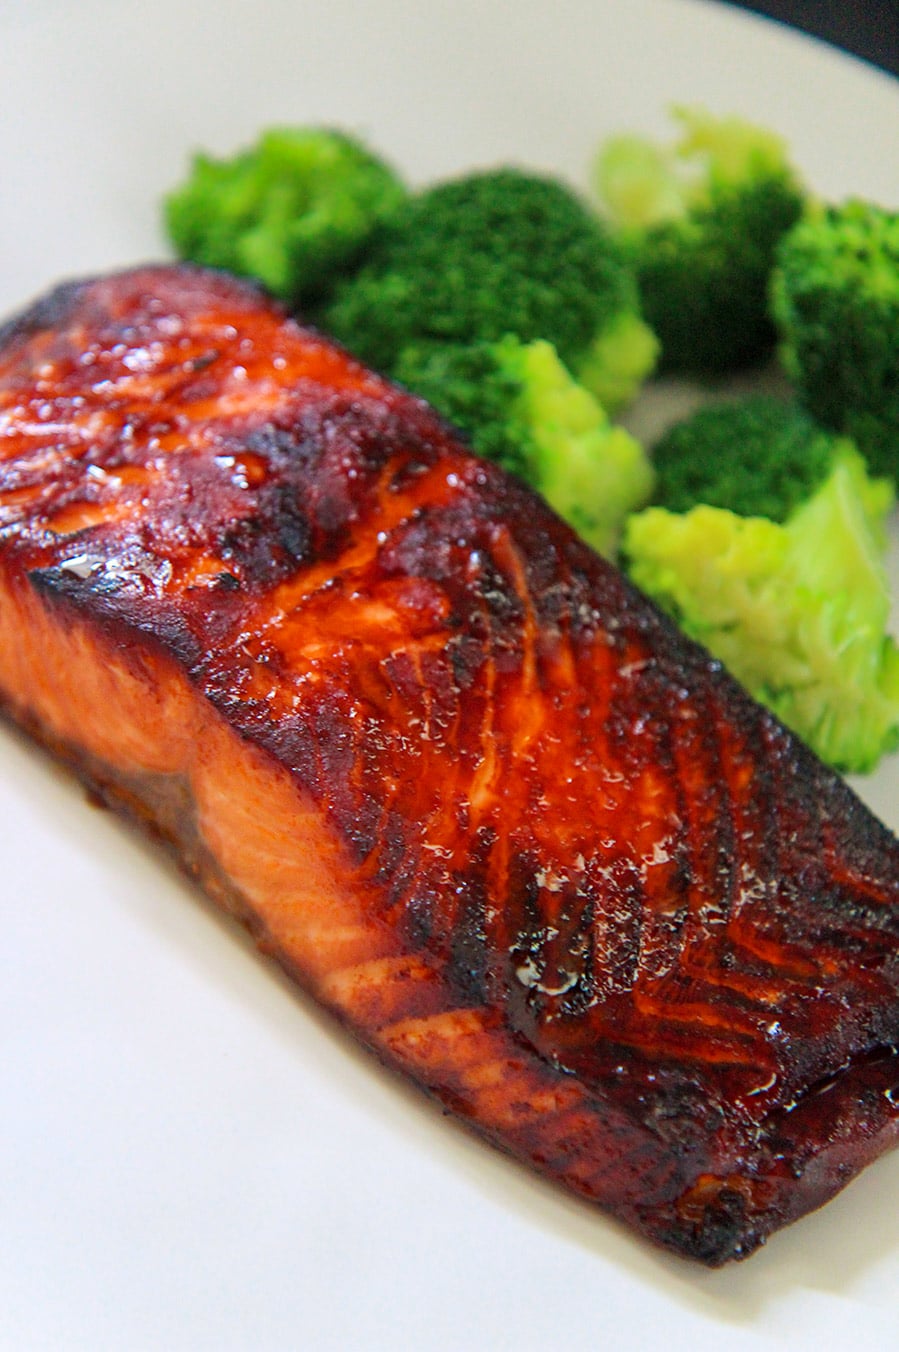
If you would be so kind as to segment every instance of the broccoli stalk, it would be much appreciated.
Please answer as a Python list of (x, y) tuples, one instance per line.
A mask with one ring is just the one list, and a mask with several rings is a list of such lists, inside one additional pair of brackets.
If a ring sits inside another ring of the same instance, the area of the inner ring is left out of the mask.
[[(857, 772), (872, 770), (882, 754), (899, 744), (899, 649), (887, 633), (890, 605), (884, 566), (885, 520), (894, 499), (889, 482), (871, 478), (851, 441), (824, 433), (801, 410), (769, 401), (754, 400), (702, 411), (671, 434), (661, 456), (658, 491), (669, 507), (653, 506), (628, 520), (623, 546), (631, 577), (677, 619), (686, 632), (709, 648), (748, 689), (836, 768)], [(751, 467), (759, 481), (751, 496), (743, 491)], [(778, 460), (777, 447), (784, 447), (789, 461), (786, 474)], [(677, 449), (683, 462), (680, 472), (671, 467)], [(803, 444), (809, 456), (806, 465), (800, 463)]]
[(637, 273), (643, 314), (660, 340), (662, 369), (712, 377), (757, 362), (773, 349), (775, 336), (767, 310), (768, 284), (778, 241), (802, 214), (804, 194), (781, 141), (774, 133), (734, 117), (717, 118), (700, 108), (676, 108), (672, 114), (683, 132), (670, 148), (631, 135), (614, 138), (602, 147), (596, 165), (596, 186), (606, 214)]
[(613, 554), (625, 516), (649, 500), (653, 479), (651, 467), (641, 445), (623, 428), (613, 426), (595, 397), (569, 374), (552, 345), (542, 339), (524, 343), (510, 335), (494, 343), (420, 345), (405, 349), (397, 364), (397, 375), (463, 431), (479, 454), (498, 461), (531, 484), (598, 552)]
[(466, 175), (411, 196), (376, 236), (359, 271), (342, 279), (320, 312), (320, 323), (372, 366), (396, 375), (401, 354), (412, 346), (430, 343), (494, 343), (511, 333), (525, 343), (542, 338), (554, 346), (562, 363), (612, 410), (630, 399), (654, 365), (657, 343), (640, 316), (635, 278), (606, 229), (577, 196), (559, 182), (511, 169), (499, 169)]
[(354, 264), (373, 229), (400, 204), (407, 193), (395, 173), (359, 141), (343, 133), (319, 128), (265, 130), (254, 146), (222, 161), (200, 153), (194, 158), (188, 179), (165, 198), (164, 209), (166, 227), (179, 257), (258, 279), (274, 294), (288, 302), (306, 301), (329, 288), (335, 275)]
[(899, 482), (899, 214), (858, 200), (813, 211), (782, 240), (772, 284), (773, 313), (780, 332), (782, 362), (806, 407), (826, 425), (852, 436), (876, 473), (887, 473)]

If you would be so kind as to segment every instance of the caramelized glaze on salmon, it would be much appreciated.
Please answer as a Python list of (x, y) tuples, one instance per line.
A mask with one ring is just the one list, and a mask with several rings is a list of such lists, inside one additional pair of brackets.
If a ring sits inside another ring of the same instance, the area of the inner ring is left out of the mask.
[(164, 834), (209, 893), (241, 917), (278, 961), (372, 1048), (491, 1140), (675, 1250), (713, 1264), (747, 1254), (779, 1226), (823, 1202), (899, 1132), (899, 845), (850, 792), (516, 480), (473, 457), (428, 408), (290, 320), (245, 284), (197, 269), (155, 266), (59, 289), (0, 334), (0, 689), (8, 713), (69, 761), (110, 800)]

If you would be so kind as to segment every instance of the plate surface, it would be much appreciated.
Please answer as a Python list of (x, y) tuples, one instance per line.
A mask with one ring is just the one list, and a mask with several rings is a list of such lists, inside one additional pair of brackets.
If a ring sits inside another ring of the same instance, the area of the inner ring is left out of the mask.
[[(779, 1236), (747, 1264), (711, 1274), (670, 1259), (476, 1143), (363, 1056), (202, 903), (153, 849), (85, 802), (82, 793), (22, 739), (0, 735), (0, 821), (4, 866), (0, 969), (0, 1348), (208, 1352), (340, 1349), (691, 1349), (896, 1347), (899, 1333), (899, 1155), (880, 1161), (828, 1208)], [(230, 151), (270, 122), (336, 123), (365, 133), (416, 181), (503, 159), (557, 171), (580, 183), (598, 139), (621, 128), (664, 133), (666, 105), (691, 100), (765, 121), (785, 133), (813, 188), (832, 198), (858, 192), (899, 207), (899, 89), (889, 78), (787, 30), (704, 0), (575, 0), (495, 6), (479, 0), (323, 0), (220, 4), (212, 1), (7, 0), (0, 12), (5, 68), (0, 97), (0, 310), (15, 309), (55, 280), (161, 254), (157, 200), (182, 173), (191, 147)], [(859, 787), (892, 828), (899, 828), (899, 760)]]

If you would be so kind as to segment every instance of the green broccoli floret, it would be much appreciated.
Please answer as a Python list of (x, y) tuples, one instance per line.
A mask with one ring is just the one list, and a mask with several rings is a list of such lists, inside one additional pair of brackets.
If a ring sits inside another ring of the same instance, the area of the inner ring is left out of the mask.
[(397, 363), (397, 377), (430, 401), (445, 417), (461, 429), (479, 454), (497, 461), (533, 485), (593, 547), (609, 556), (613, 551), (625, 516), (647, 501), (652, 490), (653, 472), (642, 447), (626, 430), (613, 426), (594, 396), (571, 376), (551, 344), (541, 339), (525, 343), (510, 335), (494, 343), (420, 345), (405, 349)]
[(818, 488), (830, 472), (836, 458), (847, 443), (820, 426), (800, 405), (760, 394), (705, 407), (668, 430), (652, 449), (657, 478), (655, 502), (675, 512), (684, 512), (701, 503), (727, 509), (744, 516), (762, 516), (781, 523)]
[(630, 517), (623, 544), (633, 580), (675, 616), (686, 632), (709, 648), (751, 693), (803, 737), (822, 758), (843, 771), (864, 772), (873, 769), (881, 755), (899, 744), (899, 649), (886, 632), (890, 603), (883, 562), (886, 514), (893, 498), (888, 483), (870, 479), (860, 454), (844, 441), (824, 482), (782, 523), (701, 504), (681, 515), (656, 506)]
[(712, 377), (757, 362), (773, 350), (775, 337), (767, 306), (768, 286), (777, 243), (803, 212), (804, 194), (780, 137), (735, 117), (716, 117), (701, 108), (677, 108), (672, 114), (682, 129), (678, 141), (663, 148), (637, 136), (616, 137), (601, 148), (596, 170), (598, 192), (608, 218), (636, 269), (644, 316), (661, 341), (661, 368)]
[(772, 284), (773, 313), (780, 333), (782, 362), (804, 403), (824, 424), (851, 435), (876, 472), (887, 473), (899, 481), (899, 213), (856, 200), (838, 206), (814, 210), (782, 240)]
[(574, 193), (555, 180), (507, 168), (474, 173), (430, 188), (409, 198), (376, 236), (358, 273), (345, 277), (321, 312), (320, 323), (372, 366), (395, 375), (401, 353), (414, 344), (496, 342), (511, 333), (526, 343), (539, 338), (551, 343), (566, 366), (611, 410), (631, 397), (654, 364), (657, 342), (639, 315), (636, 280), (604, 225)]
[(462, 431), (472, 448), (480, 455), (501, 464), (504, 468), (531, 482), (530, 436), (523, 410), (519, 408), (522, 386), (516, 359), (519, 340), (509, 337), (499, 342), (455, 343), (421, 343), (405, 348), (394, 365), (397, 380), (425, 399), (446, 419)]
[(265, 130), (255, 145), (225, 160), (196, 154), (187, 180), (167, 196), (164, 203), (165, 223), (177, 253), (182, 258), (256, 278), (285, 301), (306, 300), (328, 288), (334, 275), (355, 262), (374, 227), (400, 204), (407, 192), (394, 172), (359, 141), (338, 131), (315, 128)]

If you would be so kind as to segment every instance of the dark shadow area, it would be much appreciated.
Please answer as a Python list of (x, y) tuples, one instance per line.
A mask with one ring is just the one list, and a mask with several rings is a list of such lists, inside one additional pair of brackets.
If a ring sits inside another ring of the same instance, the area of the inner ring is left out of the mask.
[(832, 0), (740, 0), (726, 0), (736, 7), (750, 10), (769, 17), (812, 35), (865, 60), (895, 75), (899, 75), (899, 0), (844, 0), (836, 5)]

